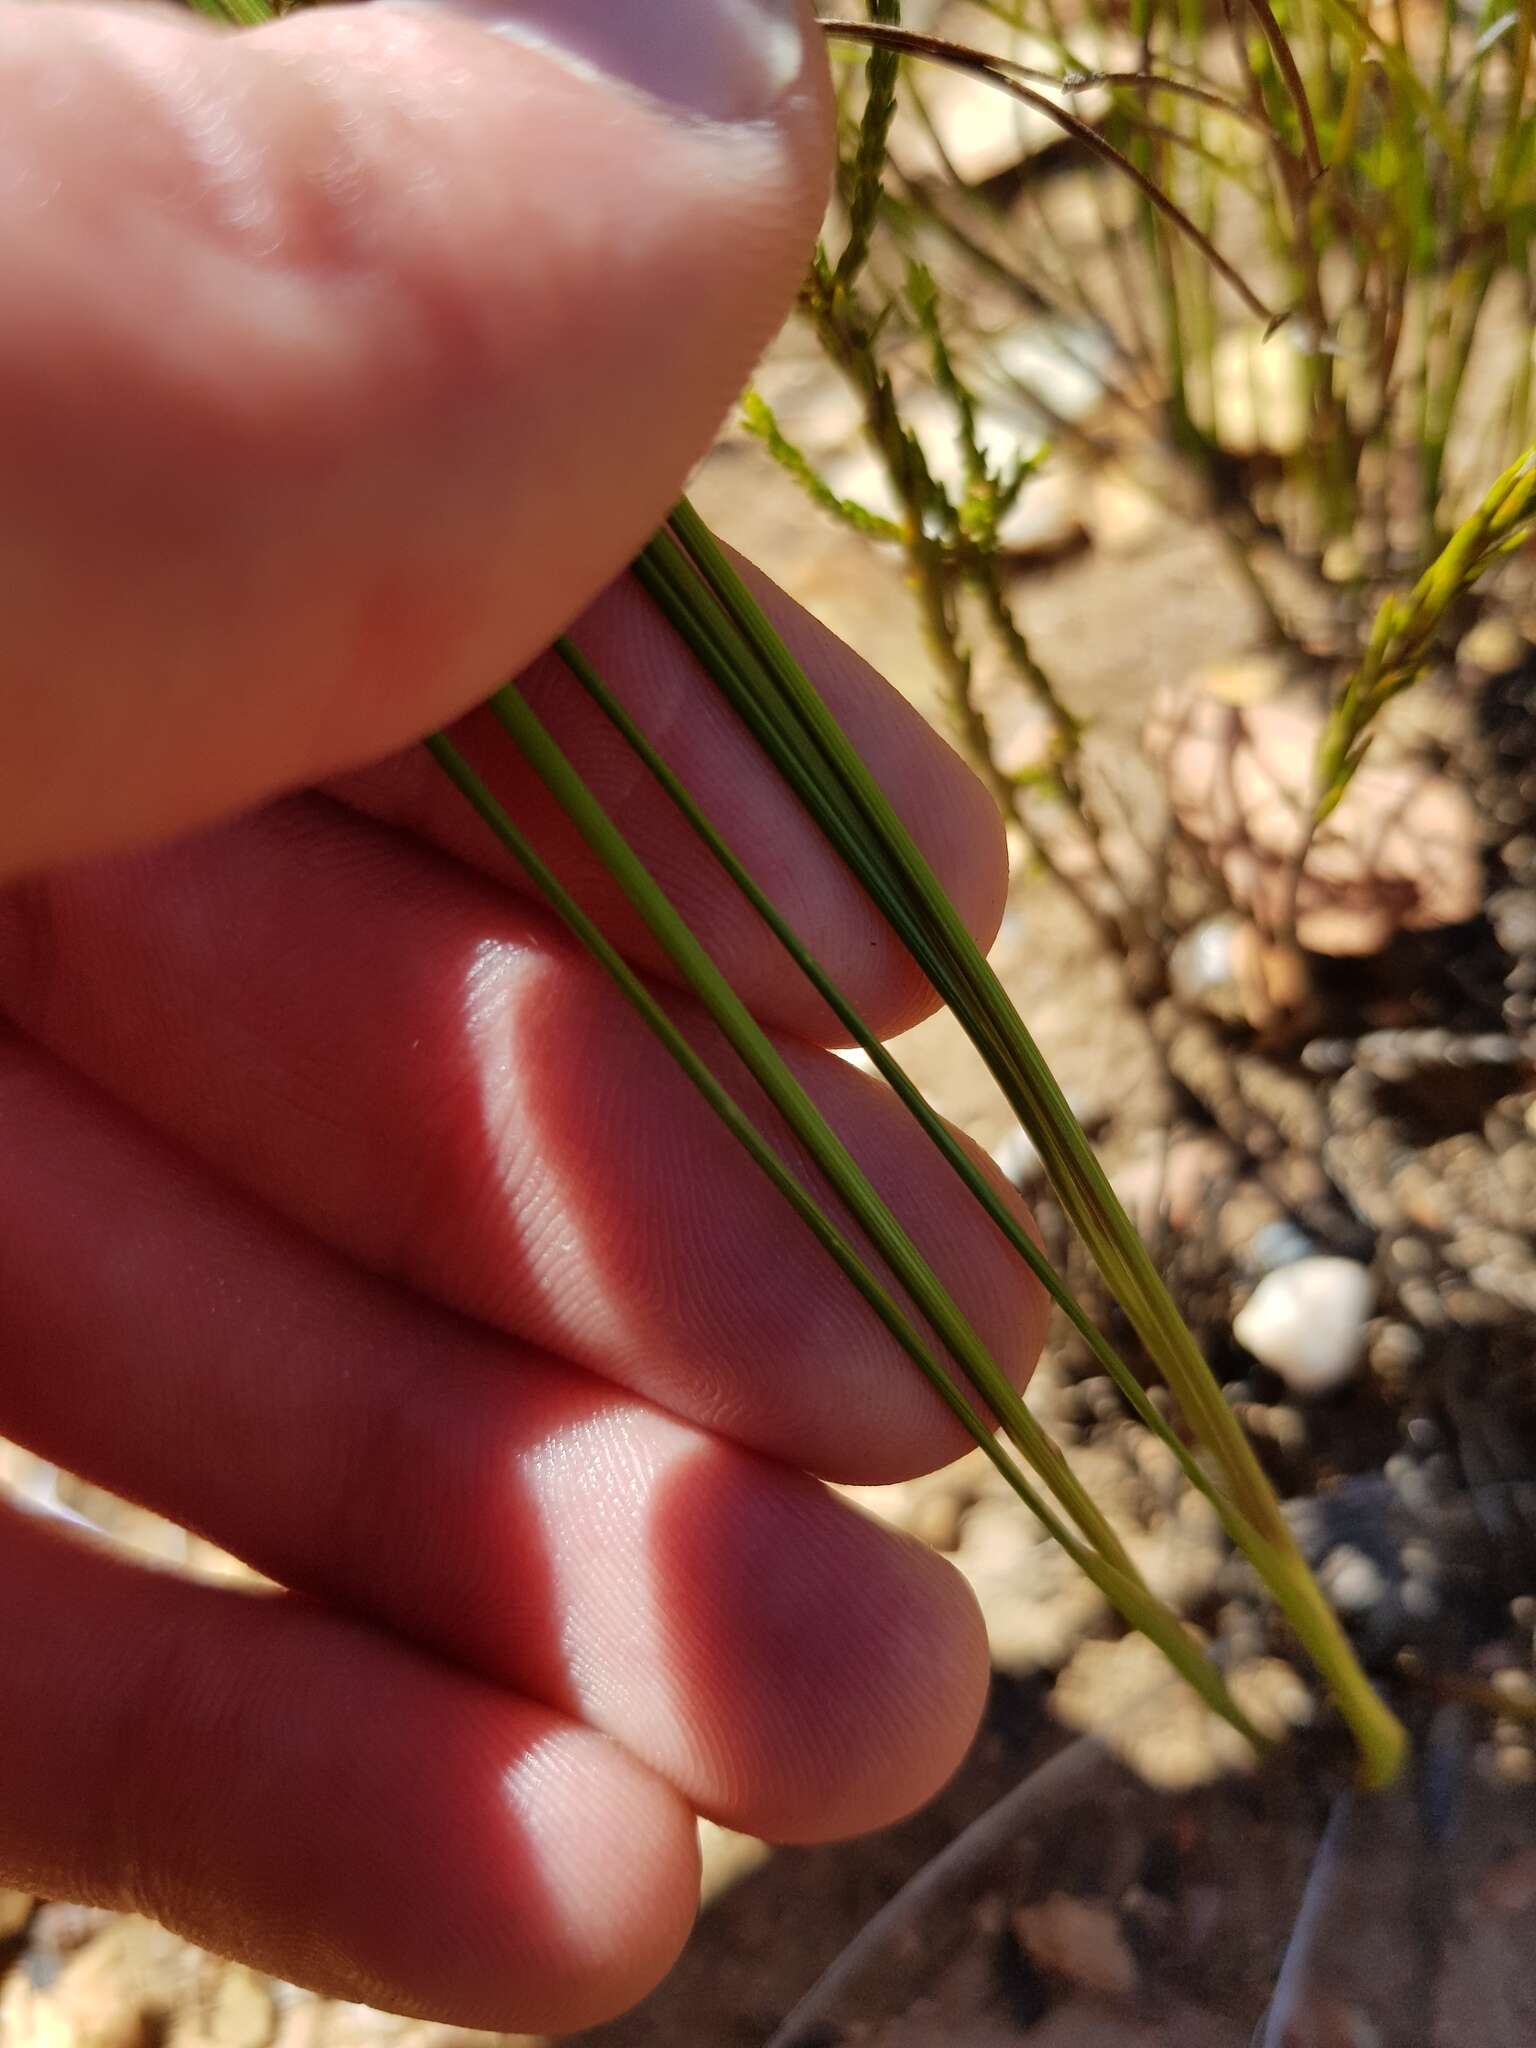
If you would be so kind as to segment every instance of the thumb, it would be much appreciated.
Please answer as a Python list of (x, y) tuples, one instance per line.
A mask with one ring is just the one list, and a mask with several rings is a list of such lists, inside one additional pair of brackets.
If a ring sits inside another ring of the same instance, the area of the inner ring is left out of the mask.
[(0, 876), (185, 826), (387, 752), (462, 710), (538, 649), (622, 567), (662, 516), (791, 298), (823, 204), (829, 138), (824, 79), (800, 0), (483, 0), (471, 8), (364, 6), (306, 11), (248, 34), (146, 9), (0, 5), (0, 272), (8, 284), (0, 340)]

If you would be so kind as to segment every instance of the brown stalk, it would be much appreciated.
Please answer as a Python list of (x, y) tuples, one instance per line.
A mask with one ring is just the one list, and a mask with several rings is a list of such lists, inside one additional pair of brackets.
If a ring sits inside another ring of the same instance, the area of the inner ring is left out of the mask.
[(1096, 156), (1129, 178), (1150, 202), (1174, 227), (1194, 244), (1250, 310), (1271, 330), (1284, 318), (1267, 305), (1196, 224), (1158, 185), (1088, 124), (1003, 67), (1007, 60), (994, 60), (981, 53), (943, 39), (881, 24), (821, 20), (818, 24), (829, 39), (891, 49), (980, 77), (1042, 114)]
[(1325, 168), (1305, 87), (1289, 45), (1267, 0), (1243, 0), (1258, 22), (1293, 105), (1301, 131), (1305, 161), (1310, 176), (1314, 182), (1323, 176)]

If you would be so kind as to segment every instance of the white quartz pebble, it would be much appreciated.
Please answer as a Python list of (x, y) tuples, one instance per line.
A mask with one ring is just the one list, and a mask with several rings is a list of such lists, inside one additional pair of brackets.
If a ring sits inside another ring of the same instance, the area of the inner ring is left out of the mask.
[(1253, 1357), (1276, 1373), (1295, 1395), (1305, 1398), (1325, 1395), (1349, 1383), (1364, 1356), (1367, 1325), (1375, 1304), (1375, 1284), (1367, 1268), (1351, 1260), (1327, 1256), (1312, 1256), (1290, 1262), (1265, 1275), (1233, 1322), (1234, 1335)]

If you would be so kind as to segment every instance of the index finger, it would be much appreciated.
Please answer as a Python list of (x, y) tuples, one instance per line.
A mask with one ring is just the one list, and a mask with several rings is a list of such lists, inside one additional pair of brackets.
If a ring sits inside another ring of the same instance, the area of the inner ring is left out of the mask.
[[(253, 32), (222, 33), (182, 9), (58, 4), (0, 12), (0, 269), (7, 299), (0, 334), (0, 579), (7, 606), (0, 646), (0, 878), (166, 837), (387, 753), (479, 701), (614, 576), (659, 521), (791, 300), (824, 208), (830, 140), (824, 63), (807, 9), (781, 9), (771, 103), (707, 119), (559, 48), (560, 9), (539, 39), (502, 36), (444, 10), (390, 6), (302, 7)], [(703, 70), (700, 45), (759, 10), (672, 4), (606, 9), (614, 24), (646, 17), (654, 66), (679, 81)]]

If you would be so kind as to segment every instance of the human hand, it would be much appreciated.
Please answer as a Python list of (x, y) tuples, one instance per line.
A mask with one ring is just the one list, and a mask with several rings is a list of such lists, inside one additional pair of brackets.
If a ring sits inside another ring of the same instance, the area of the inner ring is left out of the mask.
[[(789, 4), (656, 0), (649, 60), (693, 111), (438, 11), (347, 8), (234, 38), (171, 14), (10, 5), (0, 16), (0, 449), (0, 716), (0, 1432), (211, 1537), (282, 1588), (192, 1585), (0, 1508), (0, 1883), (152, 1913), (206, 1944), (330, 1993), (473, 2025), (568, 2030), (638, 1997), (677, 1953), (696, 1904), (695, 1813), (780, 1839), (815, 1840), (883, 1823), (928, 1795), (961, 1755), (986, 1686), (985, 1642), (970, 1594), (944, 1562), (856, 1513), (812, 1478), (891, 1480), (946, 1460), (964, 1444), (910, 1365), (581, 954), (531, 901), (419, 749), (384, 758), (527, 664), (527, 690), (1014, 1373), (1033, 1361), (1042, 1313), (997, 1234), (885, 1092), (827, 1053), (817, 1007), (614, 738), (536, 651), (584, 605), (579, 638), (878, 1029), (898, 1029), (926, 1006), (916, 975), (620, 569), (657, 522), (790, 296), (818, 215), (826, 169), (824, 83)], [(1001, 908), (1002, 843), (986, 796), (896, 697), (779, 597), (778, 617), (983, 938)], [(659, 963), (494, 733), (471, 711), (462, 742), (638, 962)], [(620, 11), (553, 0), (509, 12), (597, 27)]]

